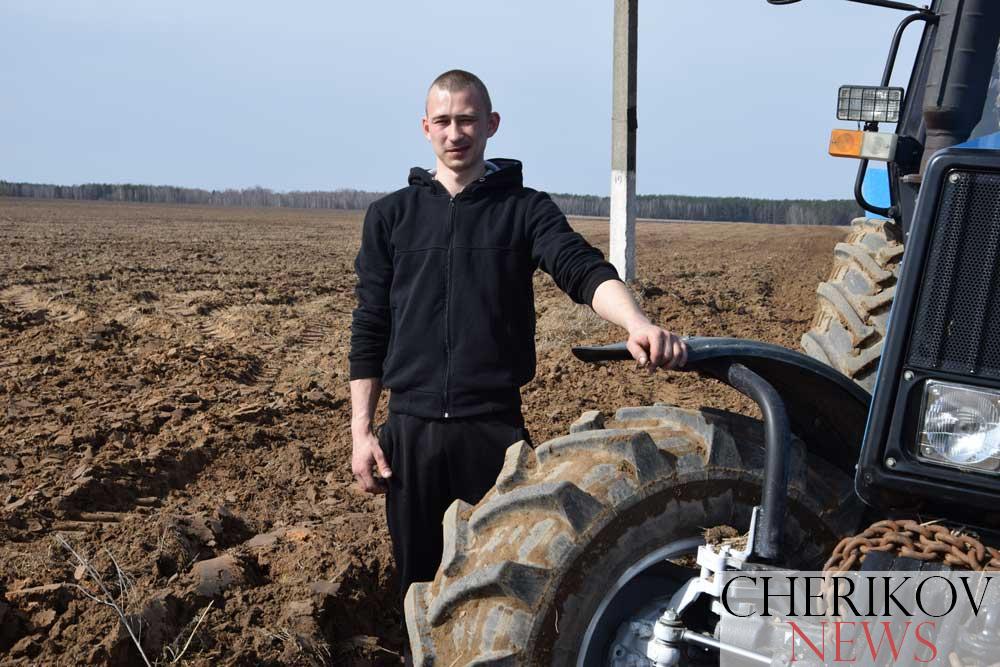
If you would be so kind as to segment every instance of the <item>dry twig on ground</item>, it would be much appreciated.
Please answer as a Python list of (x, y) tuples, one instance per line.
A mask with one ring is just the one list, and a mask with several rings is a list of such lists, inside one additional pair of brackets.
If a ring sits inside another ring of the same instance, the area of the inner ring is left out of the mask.
[(183, 631), (178, 636), (173, 645), (165, 647), (164, 652), (169, 653), (171, 658), (169, 664), (175, 664), (179, 662), (188, 649), (202, 622), (214, 603), (213, 599), (205, 608), (197, 619), (184, 645), (178, 653), (174, 648), (181, 638)]
[(61, 534), (57, 534), (56, 539), (61, 546), (70, 552), (77, 562), (94, 581), (101, 590), (103, 597), (98, 597), (79, 584), (73, 584), (81, 593), (90, 599), (112, 608), (117, 614), (144, 662), (147, 667), (153, 667), (142, 648), (139, 636), (141, 629), (138, 619), (133, 629), (122, 606), (127, 604), (129, 593), (131, 589), (131, 579), (121, 568), (109, 550), (104, 548), (115, 568), (120, 588), (120, 603), (110, 591), (90, 561), (77, 552)]
[[(141, 619), (137, 617), (130, 623), (126, 610), (131, 602), (134, 582), (130, 575), (122, 568), (110, 550), (104, 549), (114, 567), (118, 588), (118, 599), (113, 595), (91, 562), (72, 547), (62, 534), (57, 534), (56, 541), (75, 558), (79, 567), (83, 567), (85, 572), (98, 585), (104, 597), (98, 596), (79, 584), (71, 584), (86, 597), (111, 608), (115, 611), (147, 667), (155, 666), (147, 657), (141, 645)], [(183, 637), (184, 631), (180, 633), (174, 643), (164, 648), (164, 656), (157, 660), (155, 664), (163, 664), (169, 654), (168, 664), (177, 664), (188, 650), (194, 637), (215, 602), (211, 600), (193, 623), (193, 627), (182, 647), (178, 652), (177, 647)]]

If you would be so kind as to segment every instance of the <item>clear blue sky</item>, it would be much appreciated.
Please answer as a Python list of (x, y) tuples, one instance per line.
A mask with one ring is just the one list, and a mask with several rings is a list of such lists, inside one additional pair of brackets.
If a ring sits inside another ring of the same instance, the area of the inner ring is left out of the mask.
[[(217, 188), (260, 185), (277, 189), (397, 189), (413, 164), (431, 165), (432, 155), (418, 128), (426, 86), (440, 71), (459, 66), (477, 72), (488, 85), (503, 123), (487, 155), (523, 159), (528, 184), (548, 191), (607, 194), (609, 187), (612, 6), (611, 0), (470, 2), (281, 2), (157, 0), (2, 0), (0, 8), (0, 179), (51, 183), (130, 182)], [(835, 120), (835, 92), (841, 83), (877, 84), (894, 26), (905, 13), (834, 0), (811, 0), (776, 8), (761, 0), (640, 0), (637, 187), (640, 193), (839, 198), (850, 198), (856, 162), (826, 156), (829, 129), (850, 126)], [(897, 65), (899, 85), (905, 84), (919, 23)]]

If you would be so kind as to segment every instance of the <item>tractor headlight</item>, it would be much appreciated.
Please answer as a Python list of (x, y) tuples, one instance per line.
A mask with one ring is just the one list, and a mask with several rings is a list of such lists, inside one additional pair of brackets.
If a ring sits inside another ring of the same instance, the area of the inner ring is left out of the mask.
[(930, 462), (954, 466), (970, 470), (986, 472), (996, 471), (1000, 465), (1000, 391), (992, 391), (956, 384), (934, 381), (928, 381), (925, 386), (917, 458)]

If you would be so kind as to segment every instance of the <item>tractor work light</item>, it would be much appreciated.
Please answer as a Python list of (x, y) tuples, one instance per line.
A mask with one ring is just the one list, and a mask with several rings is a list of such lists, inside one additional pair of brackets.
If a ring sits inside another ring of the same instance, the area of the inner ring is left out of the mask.
[(841, 120), (864, 122), (898, 122), (903, 95), (903, 89), (898, 87), (855, 86), (846, 85), (839, 88), (837, 118)]
[(917, 458), (927, 462), (979, 472), (996, 472), (1000, 466), (1000, 391), (994, 391), (957, 384), (929, 380), (924, 388), (922, 415), (917, 446)]

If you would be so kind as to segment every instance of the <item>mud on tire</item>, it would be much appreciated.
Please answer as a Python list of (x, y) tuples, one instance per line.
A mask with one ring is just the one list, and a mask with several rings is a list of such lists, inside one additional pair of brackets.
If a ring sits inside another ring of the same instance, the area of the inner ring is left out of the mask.
[[(524, 441), (511, 445), (495, 487), (474, 507), (457, 500), (447, 511), (444, 522), (444, 556), (434, 582), (412, 584), (405, 599), (405, 611), (415, 665), (574, 665), (582, 635), (609, 585), (639, 558), (672, 541), (696, 537), (713, 525), (728, 524), (745, 531), (752, 506), (759, 502), (760, 472), (763, 467), (763, 430), (759, 421), (716, 410), (688, 411), (667, 405), (641, 408), (622, 408), (606, 429), (599, 412), (585, 413), (571, 428), (570, 435), (548, 441), (533, 450)], [(849, 475), (809, 452), (797, 439), (793, 444), (785, 553), (794, 554), (793, 566), (819, 566), (837, 539), (857, 527), (862, 513)]]
[(819, 303), (810, 331), (802, 336), (801, 345), (807, 354), (839, 370), (870, 392), (873, 388), (878, 362), (881, 355), (890, 308), (894, 297), (903, 245), (898, 226), (893, 221), (862, 218), (852, 221), (853, 230), (846, 240), (836, 245), (834, 266), (829, 279), (818, 286)]

